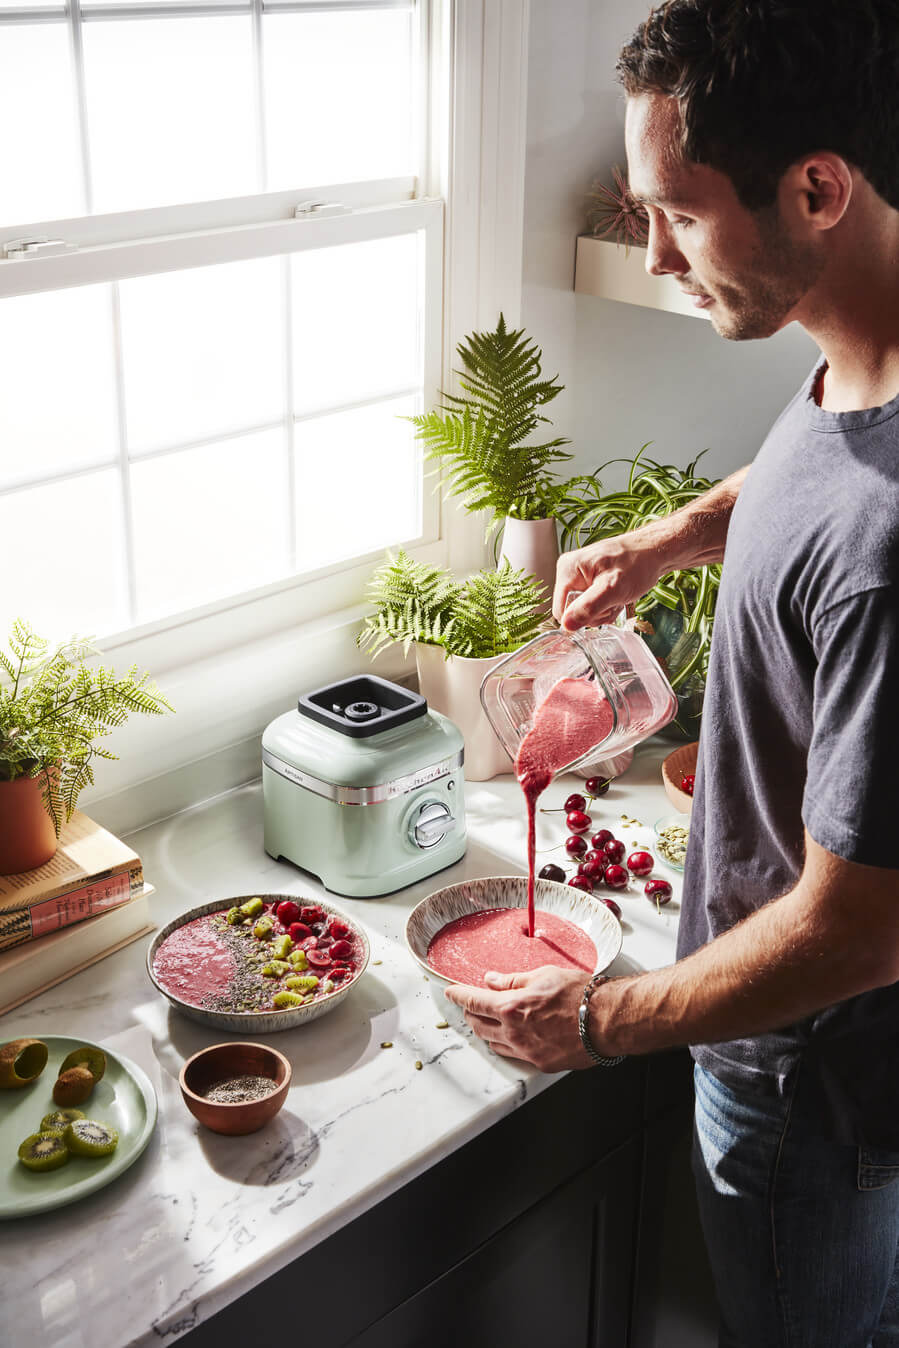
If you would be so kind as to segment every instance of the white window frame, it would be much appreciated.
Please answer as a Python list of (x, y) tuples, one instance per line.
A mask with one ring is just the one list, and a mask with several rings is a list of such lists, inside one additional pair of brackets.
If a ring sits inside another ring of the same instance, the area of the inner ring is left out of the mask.
[[(39, 274), (58, 285), (67, 274), (102, 279), (129, 261), (154, 270), (152, 259), (190, 257), (189, 266), (224, 260), (218, 250), (240, 248), (242, 233), (270, 240), (272, 253), (285, 251), (284, 240), (308, 247), (312, 238), (349, 240), (362, 226), (420, 218), (426, 231), (445, 208), (442, 258), (429, 248), (428, 265), (442, 268), (444, 302), (440, 338), (426, 373), (426, 389), (452, 388), (456, 344), (470, 330), (494, 326), (500, 309), (510, 325), (520, 321), (527, 80), (528, 0), (419, 0), (428, 18), (419, 31), (430, 52), (426, 170), (420, 181), (407, 184), (408, 200), (398, 205), (364, 198), (372, 184), (345, 184), (326, 193), (352, 207), (351, 214), (299, 221), (270, 217), (297, 204), (296, 192), (243, 201), (243, 223), (234, 231), (234, 202), (133, 213), (134, 241), (109, 238), (122, 218), (86, 217), (70, 222), (78, 253), (33, 258), (16, 264), (17, 286), (36, 285)], [(177, 717), (131, 719), (110, 745), (122, 761), (103, 765), (103, 781), (81, 798), (84, 806), (103, 800), (96, 813), (121, 833), (258, 775), (258, 736), (266, 721), (292, 703), (298, 691), (357, 671), (368, 659), (357, 652), (354, 640), (365, 606), (361, 596), (375, 559), (365, 557), (316, 577), (298, 577), (242, 596), (225, 608), (217, 605), (100, 641), (104, 658), (120, 667), (135, 662), (150, 669), (178, 709)], [(483, 517), (471, 516), (425, 487), (436, 529), (410, 548), (415, 556), (463, 572), (487, 563)], [(389, 678), (407, 675), (415, 664), (394, 647), (379, 659), (378, 672)], [(166, 238), (137, 242), (148, 221), (139, 215), (169, 223)], [(231, 210), (231, 241), (226, 243), (215, 220)], [(8, 264), (0, 263), (0, 295)], [(298, 195), (320, 196), (313, 187)]]

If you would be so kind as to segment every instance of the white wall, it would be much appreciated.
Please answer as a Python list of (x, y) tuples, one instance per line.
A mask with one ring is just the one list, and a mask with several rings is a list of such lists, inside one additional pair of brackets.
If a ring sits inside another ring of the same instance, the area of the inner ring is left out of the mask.
[(573, 294), (575, 238), (586, 231), (586, 195), (595, 177), (607, 178), (614, 163), (624, 164), (624, 101), (613, 72), (620, 47), (648, 11), (647, 0), (531, 0), (522, 323), (544, 351), (544, 371), (558, 374), (567, 389), (549, 409), (557, 432), (571, 437), (576, 454), (574, 470), (589, 471), (608, 458), (633, 455), (646, 440), (654, 441), (651, 456), (682, 466), (701, 449), (709, 448), (699, 467), (706, 476), (720, 477), (753, 457), (771, 423), (814, 363), (817, 348), (796, 325), (764, 342), (730, 343), (718, 337), (706, 321)]

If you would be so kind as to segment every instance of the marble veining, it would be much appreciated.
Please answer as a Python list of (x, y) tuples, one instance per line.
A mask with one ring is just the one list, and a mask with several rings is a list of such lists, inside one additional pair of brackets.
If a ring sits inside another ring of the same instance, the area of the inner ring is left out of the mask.
[[(0, 1039), (55, 1033), (101, 1042), (135, 1060), (147, 1072), (158, 1095), (159, 1119), (146, 1153), (112, 1185), (68, 1208), (0, 1225), (0, 1253), (6, 1278), (4, 1348), (134, 1348), (174, 1341), (548, 1086), (555, 1079), (495, 1055), (479, 1041), (404, 947), (404, 926), (412, 907), (435, 888), (488, 875), (524, 873), (525, 809), (517, 783), (508, 776), (466, 787), (470, 846), (466, 857), (439, 876), (380, 899), (356, 900), (327, 895), (315, 879), (264, 854), (261, 843), (261, 787), (254, 783), (129, 836), (154, 884), (153, 919), (160, 927), (190, 907), (236, 894), (275, 891), (331, 900), (366, 928), (372, 962), (350, 997), (325, 1018), (276, 1036), (294, 1069), (291, 1089), (281, 1113), (262, 1132), (243, 1138), (224, 1138), (203, 1130), (182, 1105), (177, 1074), (190, 1053), (232, 1036), (185, 1019), (155, 991), (144, 969), (149, 935), (4, 1017)], [(660, 966), (674, 959), (677, 902), (657, 913), (636, 887), (622, 900), (624, 943), (610, 973)], [(639, 749), (631, 770), (593, 810), (594, 819), (618, 832), (622, 812), (650, 822), (667, 809), (658, 771), (666, 746)], [(562, 839), (558, 815), (541, 817), (537, 846), (548, 848)], [(651, 842), (651, 826), (626, 829), (626, 841)], [(560, 801), (581, 783), (569, 777), (550, 790)]]

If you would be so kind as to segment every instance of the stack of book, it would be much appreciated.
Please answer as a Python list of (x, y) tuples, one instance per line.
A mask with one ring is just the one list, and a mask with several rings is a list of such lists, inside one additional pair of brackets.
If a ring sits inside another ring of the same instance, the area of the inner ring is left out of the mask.
[(76, 811), (61, 832), (57, 853), (42, 867), (13, 875), (0, 875), (0, 1015), (152, 930), (147, 897), (154, 888), (145, 882), (140, 858), (132, 849), (83, 813)]

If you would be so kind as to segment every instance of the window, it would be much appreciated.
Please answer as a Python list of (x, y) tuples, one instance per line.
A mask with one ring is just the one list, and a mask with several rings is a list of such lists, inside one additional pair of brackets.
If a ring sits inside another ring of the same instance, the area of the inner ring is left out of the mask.
[(391, 544), (428, 544), (439, 536), (438, 500), (423, 485), (419, 450), (407, 417), (433, 400), (441, 378), (443, 205), (427, 197), (431, 21), (429, 0), (131, 0), (127, 3), (0, 2), (0, 220), (0, 534), (6, 559), (23, 559), (0, 590), (0, 632), (20, 613), (44, 632), (65, 636), (74, 628), (113, 638), (252, 602), (328, 573), (360, 566)]

